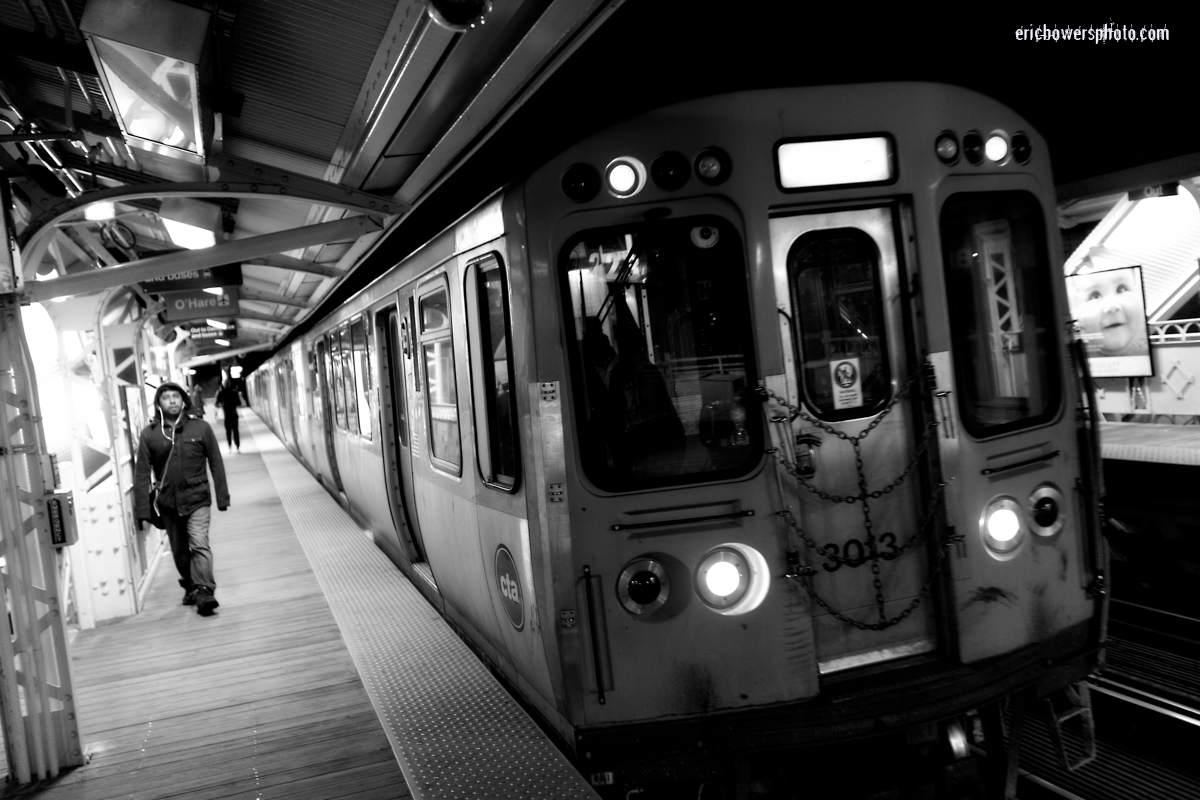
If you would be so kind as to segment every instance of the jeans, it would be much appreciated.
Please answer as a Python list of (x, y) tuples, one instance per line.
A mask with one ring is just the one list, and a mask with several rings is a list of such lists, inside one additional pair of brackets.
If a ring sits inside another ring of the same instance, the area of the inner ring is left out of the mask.
[(180, 582), (186, 591), (202, 586), (214, 591), (216, 586), (213, 572), (212, 555), (209, 543), (209, 529), (211, 518), (211, 506), (204, 506), (183, 517), (173, 508), (161, 507), (160, 510), (171, 547), (175, 564), (181, 578)]

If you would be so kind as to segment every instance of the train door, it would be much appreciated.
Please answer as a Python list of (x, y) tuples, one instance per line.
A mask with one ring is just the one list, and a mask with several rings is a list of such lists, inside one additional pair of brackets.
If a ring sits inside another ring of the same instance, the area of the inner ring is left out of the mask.
[(931, 593), (933, 570), (926, 544), (935, 536), (933, 514), (938, 504), (929, 502), (917, 466), (929, 444), (932, 428), (919, 428), (919, 367), (910, 354), (911, 332), (904, 307), (902, 267), (898, 253), (899, 209), (890, 203), (872, 207), (771, 215), (770, 227), (774, 280), (778, 295), (782, 343), (787, 353), (790, 421), (780, 446), (797, 457), (795, 473), (784, 486), (792, 513), (789, 524), (807, 548), (807, 564), (816, 570), (806, 587), (810, 593), (819, 670), (822, 675), (936, 650), (938, 637)]
[(320, 384), (321, 425), (326, 457), (335, 490), (339, 492), (343, 492), (343, 486), (337, 464), (334, 447), (333, 436), (333, 423), (334, 417), (330, 399), (331, 395), (331, 383), (330, 378), (332, 371), (331, 357), (327, 339), (321, 338), (317, 344), (319, 385)]
[(391, 435), (384, 438), (386, 467), (392, 479), (389, 483), (390, 503), (397, 531), (405, 533), (413, 552), (410, 557), (415, 564), (425, 564), (427, 560), (416, 512), (416, 502), (413, 469), (408, 387), (413, 386), (413, 350), (411, 332), (411, 295), (404, 300), (400, 310), (392, 306), (376, 315), (377, 340), (380, 348), (381, 393), (384, 405), (384, 420), (390, 420)]

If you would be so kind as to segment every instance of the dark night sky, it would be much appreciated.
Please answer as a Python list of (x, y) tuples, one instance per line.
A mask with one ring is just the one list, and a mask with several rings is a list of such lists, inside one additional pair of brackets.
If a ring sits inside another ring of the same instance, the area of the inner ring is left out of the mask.
[[(578, 90), (596, 89), (610, 101), (628, 97), (631, 107), (646, 108), (681, 99), (743, 88), (884, 80), (929, 80), (963, 85), (1002, 100), (1029, 119), (1050, 141), (1059, 184), (1200, 150), (1200, 134), (1191, 117), (1197, 70), (1196, 15), (1177, 11), (1170, 18), (1133, 11), (1116, 17), (1082, 11), (1071, 16), (1000, 13), (989, 19), (975, 11), (964, 17), (961, 4), (944, 4), (945, 14), (880, 12), (872, 4), (840, 3), (832, 10), (813, 12), (811, 2), (678, 3), (659, 0), (629, 0), (611, 21), (583, 50), (560, 78)], [(1105, 24), (1167, 28), (1170, 38), (1167, 42), (1019, 42), (1014, 33), (1022, 26), (1099, 26)]]

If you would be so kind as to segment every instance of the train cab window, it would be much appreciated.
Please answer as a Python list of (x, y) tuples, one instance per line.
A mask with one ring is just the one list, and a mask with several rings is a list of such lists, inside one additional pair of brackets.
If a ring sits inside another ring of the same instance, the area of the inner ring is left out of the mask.
[(755, 398), (756, 381), (744, 251), (738, 231), (722, 218), (706, 216), (652, 221), (616, 228), (591, 230), (571, 238), (562, 252), (561, 263), (569, 342), (580, 453), (585, 473), (599, 489), (622, 491), (732, 478), (747, 473), (758, 461), (763, 451), (761, 405)]
[(948, 297), (959, 408), (965, 429), (975, 437), (996, 435), (1049, 421), (1057, 412), (1061, 396), (1055, 314), (1043, 210), (1033, 195), (1022, 191), (958, 193), (948, 197), (941, 211), (941, 242)]
[(807, 232), (793, 243), (786, 258), (797, 332), (797, 363), (801, 365), (801, 385), (807, 404), (826, 420), (842, 420), (870, 415), (884, 405), (891, 395), (879, 277), (879, 250), (869, 234), (854, 227)]
[(495, 253), (468, 265), (465, 276), (468, 298), (475, 298), (467, 307), (476, 421), (477, 455), (479, 469), (485, 483), (506, 490), (515, 489), (517, 474), (517, 446), (515, 398), (513, 391), (511, 328), (508, 309), (508, 292), (504, 268)]
[(339, 332), (342, 369), (342, 390), (344, 394), (346, 412), (345, 427), (348, 432), (358, 433), (358, 412), (357, 395), (351, 338), (349, 326), (343, 326)]
[(373, 435), (374, 410), (372, 406), (372, 379), (366, 327), (363, 317), (359, 317), (352, 321), (349, 329), (353, 370), (358, 422), (358, 432), (369, 440)]
[(461, 473), (461, 450), (454, 355), (448, 291), (444, 281), (441, 286), (420, 296), (418, 303), (420, 326), (421, 351), (423, 355), (425, 395), (430, 426), (430, 441), (431, 457), (436, 465), (455, 474)]
[(339, 334), (335, 332), (327, 336), (329, 358), (331, 363), (329, 391), (332, 397), (334, 409), (334, 417), (338, 428), (345, 429), (347, 425), (347, 419), (343, 386), (343, 366)]

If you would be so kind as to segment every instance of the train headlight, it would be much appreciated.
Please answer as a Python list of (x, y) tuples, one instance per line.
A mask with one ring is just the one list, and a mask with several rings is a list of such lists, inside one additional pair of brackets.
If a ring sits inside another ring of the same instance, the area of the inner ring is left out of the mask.
[(999, 132), (994, 132), (987, 140), (984, 147), (985, 154), (990, 161), (998, 164), (1004, 162), (1007, 158), (1009, 154), (1009, 144), (1007, 138)]
[(1034, 534), (1045, 537), (1053, 536), (1063, 528), (1065, 521), (1063, 510), (1065, 506), (1065, 501), (1060, 491), (1051, 484), (1042, 484), (1030, 496), (1028, 504), (1028, 511), (1031, 522), (1030, 526)]
[(731, 171), (731, 162), (727, 154), (719, 148), (713, 147), (704, 150), (697, 157), (695, 161), (695, 171), (699, 179), (706, 184), (715, 185), (722, 183), (727, 179)]
[(984, 145), (982, 137), (977, 131), (971, 131), (964, 135), (962, 144), (963, 148), (963, 153), (967, 160), (973, 165), (978, 165), (982, 162), (984, 155)]
[(578, 203), (587, 202), (595, 198), (600, 189), (600, 177), (598, 172), (593, 166), (583, 163), (577, 163), (568, 168), (564, 173), (562, 179), (562, 188), (567, 197)]
[(690, 167), (686, 158), (677, 152), (665, 152), (656, 157), (649, 168), (652, 181), (660, 188), (667, 191), (675, 191), (685, 185), (690, 176)]
[(1012, 136), (1012, 154), (1019, 164), (1025, 164), (1030, 160), (1032, 147), (1029, 137), (1025, 133), (1018, 132)]
[(1016, 550), (1024, 540), (1026, 526), (1023, 509), (1015, 499), (1005, 496), (994, 498), (986, 507), (980, 519), (980, 533), (985, 544), (992, 554), (998, 556), (1005, 556)]
[(635, 195), (644, 187), (646, 180), (646, 170), (643, 164), (637, 159), (630, 157), (620, 157), (610, 162), (605, 171), (605, 178), (609, 192), (617, 198), (626, 198)]
[(953, 132), (947, 131), (939, 135), (935, 142), (935, 151), (939, 159), (947, 165), (951, 165), (957, 162), (960, 154), (959, 145), (957, 138)]
[(639, 558), (629, 563), (621, 572), (617, 581), (617, 591), (619, 600), (623, 608), (632, 614), (642, 616), (653, 614), (663, 607), (670, 596), (670, 581), (667, 571), (660, 562), (652, 558)]
[(733, 615), (746, 613), (758, 607), (766, 596), (769, 586), (767, 561), (756, 549), (740, 543), (727, 543), (711, 549), (701, 558), (695, 574), (695, 588), (702, 601), (718, 613)]

